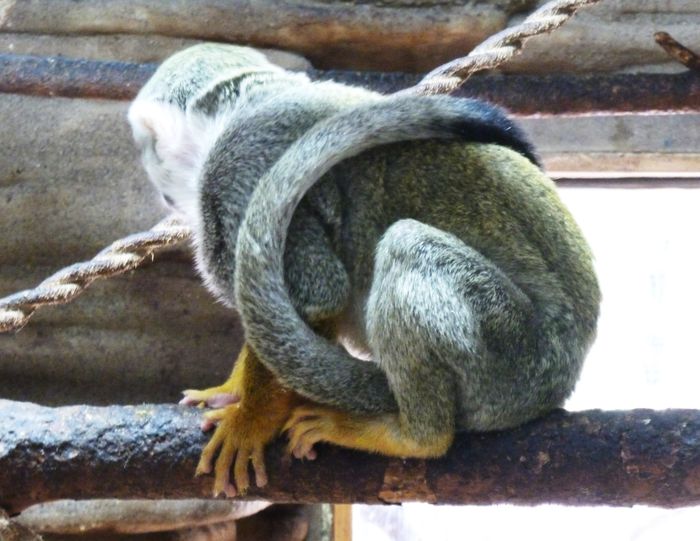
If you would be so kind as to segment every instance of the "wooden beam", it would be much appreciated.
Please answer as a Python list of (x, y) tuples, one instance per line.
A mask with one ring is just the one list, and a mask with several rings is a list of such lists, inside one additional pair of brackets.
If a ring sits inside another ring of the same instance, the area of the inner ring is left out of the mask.
[[(444, 0), (364, 0), (360, 1), (298, 0), (283, 2), (276, 0), (135, 0), (1, 0), (0, 5), (0, 32), (61, 36), (94, 39), (102, 36), (119, 38), (130, 35), (198, 39), (278, 48), (300, 53), (319, 67), (342, 67), (348, 69), (426, 71), (466, 53), (478, 43), (509, 25), (544, 2), (535, 0), (448, 1)], [(669, 62), (652, 38), (654, 32), (663, 28), (690, 48), (699, 48), (697, 1), (622, 1), (604, 2), (584, 10), (563, 28), (546, 37), (533, 39), (517, 59), (503, 68), (508, 71), (554, 72), (559, 71), (606, 71)], [(158, 46), (141, 53), (142, 57), (157, 58)]]
[[(565, 151), (541, 151), (540, 157), (548, 174), (556, 178), (597, 178), (615, 181), (624, 177), (632, 177), (652, 180), (669, 179), (669, 186), (672, 179), (700, 179), (700, 152), (665, 152), (660, 148), (664, 141), (658, 141), (659, 150), (652, 152), (587, 152), (579, 150)], [(670, 123), (663, 126), (663, 133), (668, 133), (674, 128)], [(615, 142), (601, 137), (601, 141), (609, 143), (612, 148)], [(659, 120), (660, 126), (664, 120)]]
[[(516, 115), (526, 116), (549, 115), (589, 115), (605, 113), (666, 112), (700, 112), (700, 73), (690, 72), (679, 74), (638, 74), (552, 75), (548, 76), (520, 75), (494, 75), (474, 76), (456, 95), (481, 98), (503, 106)], [(47, 57), (0, 54), (0, 92), (32, 95), (131, 100), (156, 69), (156, 64), (141, 64)], [(320, 80), (332, 79), (354, 85), (364, 86), (384, 93), (391, 93), (418, 83), (420, 76), (415, 74), (367, 72), (329, 71), (314, 70), (309, 72), (312, 78)]]
[[(595, 410), (575, 413), (557, 411), (546, 417), (510, 431), (482, 434), (460, 434), (448, 454), (439, 460), (400, 460), (321, 445), (315, 462), (291, 460), (286, 454), (281, 440), (267, 450), (269, 485), (262, 489), (252, 488), (246, 498), (280, 502), (387, 503), (410, 501), (456, 504), (489, 504), (496, 503), (630, 506), (636, 504), (670, 507), (700, 505), (700, 410), (642, 410), (607, 412)], [(0, 400), (0, 506), (15, 514), (30, 505), (59, 498), (158, 498), (209, 497), (212, 479), (192, 477), (205, 437), (198, 429), (200, 411), (173, 406), (77, 407), (48, 408), (32, 404)]]
[(276, 0), (162, 0), (92, 0), (88, 3), (69, 0), (40, 0), (24, 1), (10, 0), (0, 2), (0, 31), (45, 34), (72, 35), (128, 34), (169, 36), (275, 47), (300, 53), (319, 65), (349, 65), (373, 69), (383, 65), (427, 70), (454, 57), (456, 51), (465, 54), (488, 36), (505, 28), (512, 13), (525, 11), (534, 4), (533, 0), (503, 0), (463, 4), (459, 2), (429, 1), (417, 2), (334, 2), (311, 0), (280, 2)]
[(332, 541), (352, 541), (352, 505), (346, 504), (335, 504), (333, 507), (333, 534)]

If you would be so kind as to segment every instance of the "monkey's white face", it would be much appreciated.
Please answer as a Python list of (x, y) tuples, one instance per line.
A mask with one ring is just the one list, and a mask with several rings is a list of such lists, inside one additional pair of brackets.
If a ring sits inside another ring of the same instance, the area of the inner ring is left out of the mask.
[(169, 177), (168, 168), (164, 166), (163, 161), (159, 156), (155, 147), (156, 143), (155, 139), (144, 133), (138, 133), (139, 131), (135, 125), (133, 132), (136, 144), (141, 153), (141, 160), (144, 167), (150, 180), (158, 190), (166, 206), (172, 210), (177, 210), (176, 204), (172, 196), (165, 191), (167, 186), (170, 184)]
[(142, 162), (151, 181), (158, 190), (167, 206), (172, 210), (181, 214), (192, 223), (198, 219), (198, 183), (199, 173), (205, 156), (204, 147), (208, 144), (207, 137), (202, 137), (198, 119), (193, 119), (177, 106), (161, 102), (136, 100), (132, 105), (128, 115), (136, 144), (141, 152)]

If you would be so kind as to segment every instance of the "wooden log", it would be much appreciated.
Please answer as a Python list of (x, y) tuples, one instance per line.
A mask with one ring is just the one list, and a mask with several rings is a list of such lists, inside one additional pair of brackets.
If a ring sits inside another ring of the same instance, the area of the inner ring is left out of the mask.
[[(143, 35), (125, 34), (73, 35), (39, 34), (8, 32), (0, 32), (0, 54), (8, 54), (42, 56), (56, 56), (69, 58), (117, 61), (137, 63), (160, 63), (168, 57), (188, 47), (205, 42), (201, 40), (148, 34)], [(300, 55), (277, 49), (257, 48), (273, 62), (286, 69), (298, 71), (309, 69), (312, 67), (309, 61)]]
[[(605, 113), (660, 112), (700, 112), (700, 74), (691, 72), (680, 74), (554, 75), (546, 76), (518, 75), (505, 76), (489, 75), (472, 77), (456, 94), (467, 97), (481, 98), (503, 106), (516, 115), (592, 115)], [(48, 57), (0, 54), (0, 92), (45, 96), (53, 96), (131, 100), (156, 69), (156, 64), (141, 64)], [(334, 80), (353, 85), (364, 86), (383, 93), (391, 93), (408, 87), (418, 82), (420, 75), (396, 73), (329, 71), (310, 70), (310, 77), (320, 80)]]
[[(268, 449), (267, 460), (270, 483), (264, 489), (252, 488), (246, 498), (281, 502), (388, 503), (411, 501), (457, 504), (512, 504), (625, 505), (643, 504), (664, 507), (686, 506), (700, 504), (700, 410), (642, 410), (607, 412), (595, 410), (575, 413), (560, 411), (510, 431), (482, 434), (460, 434), (447, 456), (436, 460), (399, 460), (322, 445), (314, 462), (290, 460), (280, 440)], [(192, 473), (206, 437), (198, 430), (199, 411), (172, 406), (82, 407), (47, 408), (32, 404), (0, 400), (0, 506), (13, 514), (33, 504), (59, 498), (168, 498), (209, 496), (212, 482), (210, 478), (194, 478)]]
[(467, 52), (482, 40), (506, 26), (509, 15), (522, 5), (522, 0), (504, 0), (488, 3), (421, 2), (417, 5), (407, 5), (403, 2), (368, 2), (356, 3), (303, 0), (281, 3), (275, 0), (173, 0), (154, 2), (146, 0), (95, 0), (77, 3), (71, 0), (10, 0), (0, 4), (0, 31), (58, 34), (152, 34), (252, 44), (263, 47), (269, 45), (298, 52), (322, 65), (344, 65), (351, 59), (359, 59), (362, 64), (414, 67), (425, 70), (453, 57), (453, 51)]
[[(605, 74), (583, 75), (562, 74), (556, 75), (474, 75), (455, 95), (484, 99), (504, 107), (514, 114), (522, 116), (557, 115), (595, 115), (603, 113), (666, 112), (700, 112), (700, 74), (691, 72), (679, 74)], [(332, 79), (350, 84), (364, 86), (385, 93), (394, 92), (415, 84), (419, 78), (413, 74), (328, 71), (311, 73), (317, 79)]]
[(229, 500), (179, 499), (158, 500), (136, 499), (121, 500), (107, 499), (93, 499), (89, 500), (59, 500), (33, 506), (14, 519), (17, 524), (42, 534), (71, 535), (91, 533), (95, 535), (106, 532), (128, 534), (135, 534), (183, 529), (237, 521), (261, 511), (270, 506), (268, 502), (245, 502)]
[(0, 92), (45, 96), (93, 98), (101, 98), (119, 100), (131, 100), (154, 72), (156, 64), (141, 64), (54, 57), (2, 54), (0, 58)]
[[(545, 0), (448, 1), (444, 0), (364, 0), (360, 3), (337, 0), (296, 0), (285, 2), (270, 0), (163, 0), (156, 2), (145, 0), (2, 0), (0, 4), (0, 32), (46, 34), (67, 36), (132, 35), (212, 40), (282, 48), (303, 54), (319, 68), (425, 71), (468, 52), (473, 46), (491, 34), (519, 21)], [(640, 2), (625, 0), (607, 0), (578, 13), (566, 26), (549, 35), (534, 38), (514, 61), (505, 66), (503, 70), (534, 73), (606, 71), (664, 64), (673, 70), (673, 63), (652, 39), (655, 32), (665, 30), (690, 48), (700, 48), (700, 35), (696, 30), (700, 14), (697, 0), (647, 0)], [(103, 42), (102, 50), (109, 51), (110, 45)]]

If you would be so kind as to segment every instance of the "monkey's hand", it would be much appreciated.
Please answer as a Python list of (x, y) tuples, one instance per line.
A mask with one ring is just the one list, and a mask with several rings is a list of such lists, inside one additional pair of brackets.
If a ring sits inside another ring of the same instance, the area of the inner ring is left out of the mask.
[[(190, 389), (183, 391), (184, 398), (178, 403), (182, 405), (204, 407), (222, 408), (225, 406), (236, 403), (240, 400), (240, 387), (234, 379), (232, 375), (224, 384), (217, 386), (201, 390)], [(203, 426), (204, 431), (209, 429)]]
[[(277, 436), (288, 413), (281, 415), (274, 406), (270, 411), (253, 411), (244, 403), (231, 405), (205, 413), (207, 426), (216, 426), (213, 436), (202, 452), (196, 471), (197, 475), (210, 473), (214, 464), (215, 479), (213, 492), (215, 497), (223, 493), (230, 498), (238, 494), (245, 494), (250, 484), (248, 465), (252, 461), (256, 485), (261, 487), (268, 483), (264, 460), (264, 450), (266, 445)], [(231, 482), (231, 469), (233, 465), (233, 482)]]
[(288, 450), (297, 458), (314, 456), (314, 445), (322, 441), (350, 448), (392, 456), (424, 458), (442, 456), (452, 443), (453, 433), (441, 435), (429, 441), (417, 441), (409, 436), (402, 428), (398, 414), (390, 414), (367, 416), (353, 414), (329, 407), (308, 404), (296, 408), (283, 428), (288, 432), (289, 439)]
[[(184, 398), (179, 403), (183, 405), (203, 407), (222, 408), (239, 401), (243, 392), (244, 378), (246, 374), (246, 360), (250, 353), (248, 346), (244, 345), (235, 363), (231, 374), (227, 380), (221, 385), (212, 387), (202, 390), (198, 390), (190, 389), (183, 391)], [(205, 422), (202, 428), (206, 430), (210, 429), (213, 425)]]
[[(264, 447), (278, 435), (294, 407), (302, 402), (295, 393), (283, 388), (246, 345), (239, 356), (231, 376), (223, 385), (202, 391), (187, 391), (183, 403), (223, 406), (205, 413), (202, 428), (206, 430), (216, 427), (213, 436), (203, 451), (196, 471), (197, 475), (209, 473), (215, 470), (214, 496), (224, 493), (230, 497), (247, 492), (250, 482), (247, 463), (252, 462), (257, 486), (264, 486), (267, 481), (264, 460)], [(232, 465), (234, 475), (231, 483), (231, 471)]]

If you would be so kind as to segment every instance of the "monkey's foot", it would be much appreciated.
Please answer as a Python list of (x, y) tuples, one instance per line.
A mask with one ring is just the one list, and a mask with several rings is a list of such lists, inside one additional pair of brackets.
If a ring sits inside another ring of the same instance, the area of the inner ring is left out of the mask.
[[(244, 494), (250, 486), (248, 464), (252, 461), (256, 485), (260, 487), (267, 485), (267, 477), (264, 460), (264, 447), (279, 433), (283, 420), (273, 420), (265, 415), (257, 415), (243, 408), (240, 402), (206, 413), (204, 424), (209, 427), (216, 426), (215, 432), (203, 451), (196, 472), (196, 476), (212, 472), (212, 463), (215, 475), (214, 496), (224, 493), (227, 497), (234, 497), (237, 493)], [(232, 465), (234, 482), (232, 483), (230, 477)]]
[(297, 459), (314, 453), (313, 446), (320, 442), (326, 442), (352, 448), (375, 452), (382, 452), (380, 443), (383, 435), (392, 428), (388, 424), (391, 416), (386, 416), (386, 423), (379, 417), (373, 417), (353, 415), (328, 407), (308, 405), (296, 408), (285, 425), (284, 430), (288, 432), (289, 440), (288, 449)]
[(418, 442), (406, 434), (401, 428), (398, 415), (390, 414), (367, 416), (351, 414), (332, 408), (312, 405), (297, 407), (283, 429), (288, 432), (289, 439), (288, 450), (297, 458), (307, 457), (315, 454), (313, 447), (316, 443), (325, 442), (360, 450), (401, 457), (434, 457), (443, 455), (451, 444), (454, 434), (448, 433), (436, 437), (429, 442)]
[(201, 390), (188, 389), (182, 392), (184, 396), (179, 403), (183, 405), (205, 407), (222, 408), (240, 401), (239, 383), (232, 378), (221, 385)]

